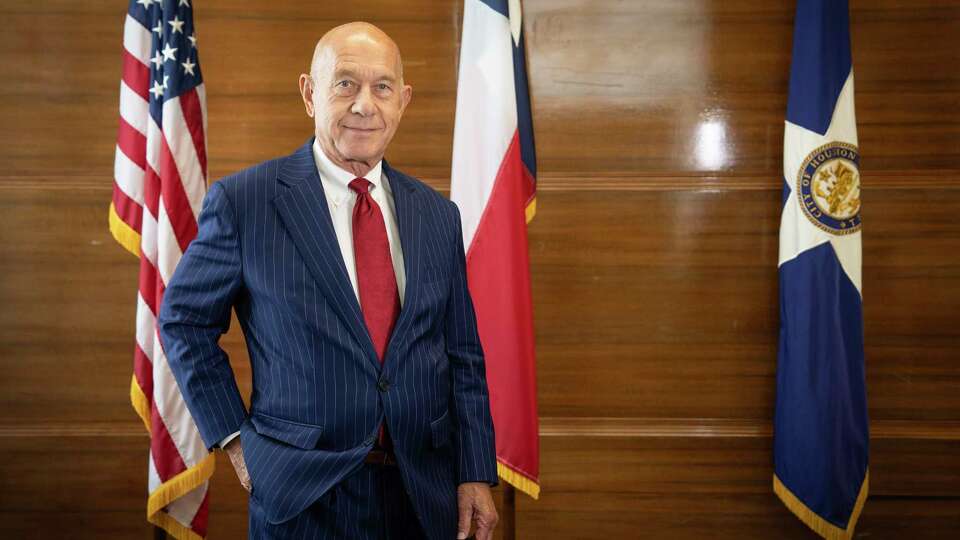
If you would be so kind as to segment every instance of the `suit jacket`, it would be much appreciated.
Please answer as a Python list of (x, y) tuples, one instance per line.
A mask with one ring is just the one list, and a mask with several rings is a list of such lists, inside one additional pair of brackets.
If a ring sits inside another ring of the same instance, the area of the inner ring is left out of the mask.
[[(312, 139), (288, 156), (264, 162), (213, 184), (205, 198), (196, 239), (189, 245), (166, 289), (158, 321), (166, 358), (208, 449), (238, 429), (254, 497), (266, 511), (268, 521), (279, 524), (297, 515), (344, 477), (359, 468), (374, 443), (381, 423), (386, 422), (404, 482), (422, 525), (430, 539), (456, 537), (456, 484), (469, 481), (497, 482), (494, 438), (483, 357), (466, 277), (458, 207), (418, 180), (383, 165), (393, 193), (407, 276), (405, 299), (383, 361), (379, 362), (344, 265), (311, 149)], [(235, 309), (249, 352), (253, 385), (249, 415), (243, 404), (226, 354), (218, 344), (219, 336), (228, 330), (231, 308)]]

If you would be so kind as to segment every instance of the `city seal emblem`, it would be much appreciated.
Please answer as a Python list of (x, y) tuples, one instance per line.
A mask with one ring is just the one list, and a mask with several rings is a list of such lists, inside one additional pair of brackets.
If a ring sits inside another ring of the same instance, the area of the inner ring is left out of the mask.
[(856, 146), (840, 142), (831, 142), (816, 149), (807, 156), (798, 173), (796, 191), (800, 205), (806, 215), (814, 225), (832, 234), (843, 235), (858, 231), (861, 225), (860, 210), (860, 183), (858, 150)]

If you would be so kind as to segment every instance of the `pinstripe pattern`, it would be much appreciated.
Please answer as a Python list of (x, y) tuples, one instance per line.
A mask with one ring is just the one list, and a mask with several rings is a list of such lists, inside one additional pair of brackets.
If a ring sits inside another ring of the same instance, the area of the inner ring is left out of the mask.
[[(166, 291), (159, 321), (165, 352), (189, 408), (208, 448), (238, 429), (255, 497), (267, 522), (280, 523), (291, 520), (343, 479), (358, 470), (385, 420), (394, 443), (402, 477), (423, 528), (430, 538), (453, 538), (456, 532), (456, 483), (471, 481), (497, 482), (493, 432), (483, 357), (466, 280), (459, 214), (456, 206), (422, 183), (383, 164), (394, 195), (407, 281), (403, 305), (381, 369), (345, 268), (311, 149), (312, 139), (291, 155), (260, 164), (213, 184), (203, 204), (197, 238), (186, 251)], [(217, 341), (229, 324), (231, 306), (235, 309), (248, 346), (253, 380), (250, 415), (245, 410), (227, 358)]]

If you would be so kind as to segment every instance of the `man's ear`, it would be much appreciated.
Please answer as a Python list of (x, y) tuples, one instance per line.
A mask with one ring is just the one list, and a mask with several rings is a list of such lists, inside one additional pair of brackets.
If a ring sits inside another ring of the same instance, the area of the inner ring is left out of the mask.
[(299, 80), (299, 85), (300, 91), (304, 104), (307, 115), (312, 118), (314, 117), (314, 108), (312, 96), (314, 89), (313, 81), (310, 75), (306, 74), (301, 74)]
[(400, 110), (401, 116), (412, 99), (412, 85), (403, 85), (401, 92), (401, 108)]

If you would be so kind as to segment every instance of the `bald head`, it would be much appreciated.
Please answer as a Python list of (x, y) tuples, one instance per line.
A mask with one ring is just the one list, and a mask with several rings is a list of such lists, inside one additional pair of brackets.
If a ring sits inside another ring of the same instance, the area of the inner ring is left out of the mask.
[(327, 32), (316, 44), (309, 72), (300, 75), (300, 89), (307, 115), (314, 118), (316, 141), (325, 154), (334, 163), (358, 176), (363, 176), (380, 161), (399, 124), (404, 111), (412, 96), (412, 88), (404, 83), (399, 47), (388, 35), (374, 25), (363, 22), (351, 22), (337, 27)]
[(338, 51), (346, 47), (364, 47), (380, 49), (385, 57), (393, 58), (394, 64), (393, 68), (399, 80), (403, 82), (403, 71), (402, 60), (399, 48), (392, 38), (375, 25), (366, 22), (356, 21), (338, 26), (330, 30), (319, 39), (315, 47), (310, 69), (310, 74), (315, 77), (322, 69), (325, 63), (335, 60)]

